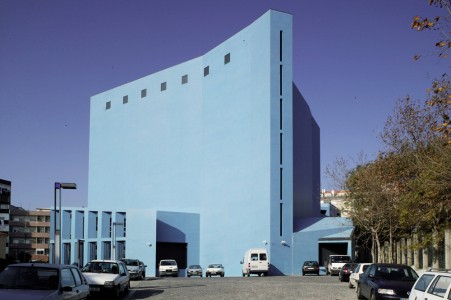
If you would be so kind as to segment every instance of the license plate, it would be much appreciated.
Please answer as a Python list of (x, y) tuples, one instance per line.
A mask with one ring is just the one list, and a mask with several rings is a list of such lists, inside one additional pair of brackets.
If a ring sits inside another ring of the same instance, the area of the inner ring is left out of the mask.
[(95, 291), (93, 292), (100, 291), (100, 288), (96, 287), (92, 287), (91, 286), (90, 291)]

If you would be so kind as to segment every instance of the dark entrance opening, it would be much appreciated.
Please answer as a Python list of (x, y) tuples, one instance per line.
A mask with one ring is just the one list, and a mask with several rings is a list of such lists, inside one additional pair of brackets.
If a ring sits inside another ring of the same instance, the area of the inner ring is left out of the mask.
[(187, 269), (187, 243), (180, 243), (160, 242), (156, 242), (156, 268), (158, 271), (158, 265), (161, 259), (172, 259), (176, 260), (179, 269)]
[(347, 253), (348, 247), (348, 243), (320, 243), (319, 246), (319, 256), (318, 256), (320, 260), (319, 263), (322, 266), (326, 266), (327, 268), (327, 264), (329, 257), (329, 255), (351, 255)]

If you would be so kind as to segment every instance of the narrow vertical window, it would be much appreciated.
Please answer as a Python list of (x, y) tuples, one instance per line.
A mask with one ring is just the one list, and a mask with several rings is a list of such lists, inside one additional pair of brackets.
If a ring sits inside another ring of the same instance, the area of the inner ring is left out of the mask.
[(282, 182), (283, 182), (282, 173), (283, 169), (281, 167), (280, 169), (280, 201), (282, 201), (283, 197), (283, 192), (282, 194), (283, 189)]
[(143, 98), (147, 96), (147, 89), (142, 89), (141, 92), (141, 98)]
[(283, 153), (282, 155), (283, 152), (282, 149), (283, 151), (282, 144), (282, 138), (283, 134), (281, 132), (280, 135), (280, 165), (282, 165), (282, 161), (283, 155), (282, 157)]
[(280, 221), (280, 225), (279, 223), (280, 229), (280, 236), (284, 235), (283, 234), (283, 229), (282, 231), (283, 225), (283, 205), (284, 204), (280, 203), (280, 217), (279, 215)]
[(129, 103), (128, 102), (128, 96), (123, 96), (123, 104)]
[(280, 83), (279, 81), (280, 87), (280, 96), (282, 96), (282, 78), (283, 80), (282, 75), (282, 65), (280, 65), (280, 77), (279, 79)]
[(186, 84), (188, 81), (188, 75), (183, 75), (182, 78), (182, 84)]
[(283, 109), (282, 102), (282, 97), (280, 100), (280, 129), (281, 131), (283, 127), (282, 126), (283, 122), (282, 121), (283, 114), (282, 116), (282, 107)]
[(165, 91), (167, 88), (167, 84), (168, 83), (164, 82), (162, 83), (161, 84), (161, 91)]
[(105, 109), (107, 110), (111, 108), (111, 101), (107, 101), (106, 104)]
[(208, 75), (209, 75), (209, 66), (205, 66), (207, 67), (204, 67), (204, 77)]
[(229, 53), (225, 55), (224, 58), (224, 64), (228, 64), (230, 61), (230, 53)]
[(283, 59), (282, 52), (282, 47), (283, 37), (283, 33), (284, 32), (280, 31), (279, 46), (280, 50), (279, 48), (280, 54), (280, 62), (282, 62), (282, 57)]

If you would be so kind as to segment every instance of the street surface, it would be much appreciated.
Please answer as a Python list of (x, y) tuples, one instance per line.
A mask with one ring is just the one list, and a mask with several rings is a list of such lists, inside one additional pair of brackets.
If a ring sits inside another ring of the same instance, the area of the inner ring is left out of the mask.
[(150, 278), (140, 281), (132, 281), (130, 294), (121, 298), (124, 300), (143, 299), (299, 299), (306, 300), (313, 299), (318, 300), (325, 299), (340, 300), (357, 299), (354, 289), (348, 289), (348, 282), (339, 282), (337, 276), (271, 276), (267, 277), (223, 277), (201, 278), (197, 277), (185, 278)]

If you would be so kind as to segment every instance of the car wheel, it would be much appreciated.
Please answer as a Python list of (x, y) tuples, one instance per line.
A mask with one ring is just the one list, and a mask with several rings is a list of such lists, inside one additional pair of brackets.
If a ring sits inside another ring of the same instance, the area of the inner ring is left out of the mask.
[(261, 275), (261, 273), (258, 273), (258, 277), (262, 276)]
[(376, 300), (376, 294), (374, 290), (372, 292), (371, 290), (370, 300)]
[(119, 299), (120, 297), (120, 286), (118, 286), (114, 288), (113, 294), (113, 298), (115, 299)]
[(126, 287), (124, 291), (124, 294), (127, 295), (129, 293), (130, 289), (130, 282), (128, 282)]
[(223, 274), (221, 275), (220, 276), (220, 277), (224, 277), (224, 274)]
[(359, 299), (365, 299), (361, 293), (361, 290), (360, 285), (357, 285), (356, 290), (358, 300)]

